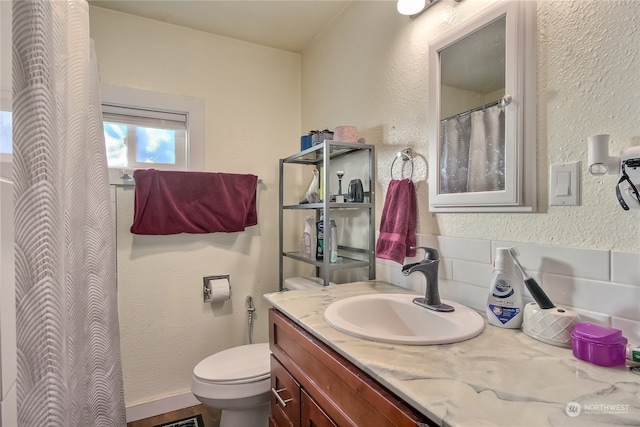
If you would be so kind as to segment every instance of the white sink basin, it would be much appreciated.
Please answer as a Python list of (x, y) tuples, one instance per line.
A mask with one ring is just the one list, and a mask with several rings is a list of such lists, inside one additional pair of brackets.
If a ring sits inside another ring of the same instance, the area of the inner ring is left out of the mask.
[(458, 342), (478, 336), (484, 329), (485, 323), (481, 315), (469, 307), (451, 301), (443, 300), (441, 302), (454, 306), (455, 312), (437, 312), (414, 304), (413, 299), (423, 295), (395, 294), (366, 294), (337, 301), (328, 306), (324, 313), (324, 319), (334, 328), (349, 335), (375, 341), (398, 344), (421, 345), (444, 344)]

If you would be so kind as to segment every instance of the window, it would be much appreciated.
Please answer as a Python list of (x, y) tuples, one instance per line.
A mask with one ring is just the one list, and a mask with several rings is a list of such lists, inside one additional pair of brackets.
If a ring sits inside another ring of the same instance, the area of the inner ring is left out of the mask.
[(107, 104), (102, 104), (103, 120), (108, 166), (112, 168), (140, 168), (153, 167), (165, 169), (187, 170), (186, 152), (187, 144), (187, 114), (184, 113), (137, 109)]
[(10, 111), (0, 110), (0, 154), (12, 154), (12, 112)]
[(102, 105), (106, 150), (111, 184), (133, 184), (132, 180), (127, 178), (132, 176), (133, 168), (151, 168), (170, 170), (204, 170), (204, 128), (203, 123), (204, 109), (202, 100), (127, 88), (102, 85)]
[(12, 124), (11, 95), (6, 91), (1, 91), (0, 96), (0, 177), (10, 180), (12, 179)]

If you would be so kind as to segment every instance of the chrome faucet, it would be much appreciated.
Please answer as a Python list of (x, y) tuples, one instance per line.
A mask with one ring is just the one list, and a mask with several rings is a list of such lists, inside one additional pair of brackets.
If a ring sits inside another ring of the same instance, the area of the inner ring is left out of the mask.
[(404, 276), (408, 276), (415, 271), (419, 271), (424, 274), (426, 281), (426, 291), (425, 298), (416, 298), (412, 301), (418, 305), (435, 311), (446, 312), (450, 312), (454, 311), (454, 307), (442, 303), (439, 296), (438, 283), (439, 252), (435, 249), (426, 247), (412, 247), (412, 249), (423, 249), (426, 255), (422, 261), (415, 263), (407, 264), (402, 267), (401, 271)]

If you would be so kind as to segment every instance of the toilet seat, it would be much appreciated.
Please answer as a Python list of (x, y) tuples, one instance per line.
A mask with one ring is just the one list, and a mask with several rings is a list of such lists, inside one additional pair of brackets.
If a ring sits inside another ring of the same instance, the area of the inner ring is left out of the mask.
[(203, 383), (223, 385), (243, 384), (257, 382), (270, 378), (270, 352), (268, 343), (245, 345), (228, 349), (210, 356), (201, 361), (193, 370), (194, 377)]

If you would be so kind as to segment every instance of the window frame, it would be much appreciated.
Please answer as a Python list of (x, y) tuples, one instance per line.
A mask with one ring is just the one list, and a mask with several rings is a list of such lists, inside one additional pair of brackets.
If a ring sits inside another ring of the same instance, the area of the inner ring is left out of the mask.
[[(186, 124), (187, 132), (186, 163), (186, 170), (193, 171), (204, 171), (205, 140), (204, 135), (204, 101), (201, 99), (125, 87), (101, 84), (101, 104), (114, 105), (135, 109), (155, 111), (165, 111), (181, 113), (187, 116)], [(109, 182), (113, 185), (134, 185), (133, 180), (127, 177), (132, 177), (133, 168), (109, 168)], [(163, 169), (162, 164), (149, 164), (149, 167), (154, 167), (158, 169)]]

